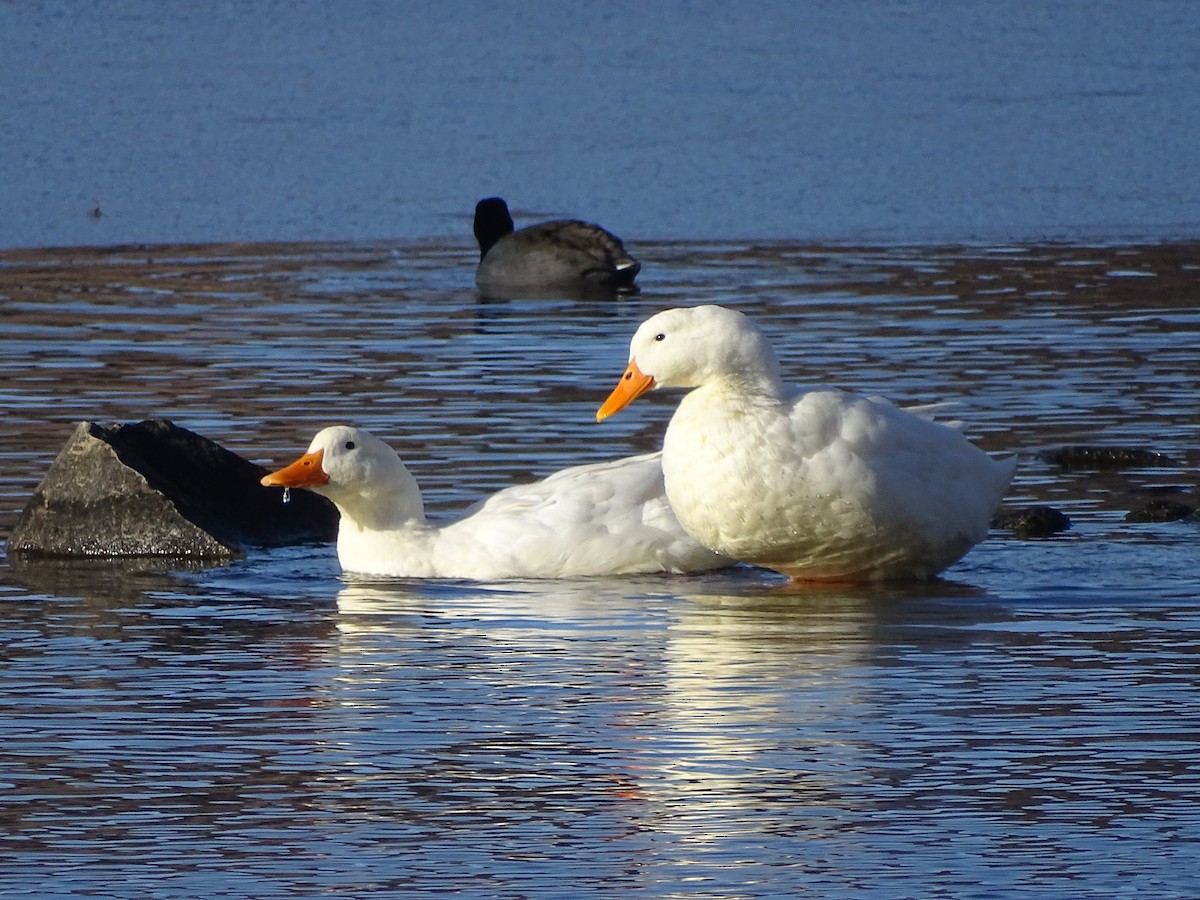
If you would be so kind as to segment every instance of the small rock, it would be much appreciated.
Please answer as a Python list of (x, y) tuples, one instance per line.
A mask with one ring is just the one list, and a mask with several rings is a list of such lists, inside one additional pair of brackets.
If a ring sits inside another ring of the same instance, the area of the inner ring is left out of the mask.
[(1125, 521), (1133, 523), (1167, 522), (1176, 521), (1195, 516), (1197, 512), (1196, 508), (1184, 503), (1162, 499), (1156, 499), (1147, 502), (1143, 506), (1129, 511), (1125, 517)]
[(1070, 519), (1060, 511), (1050, 506), (1033, 506), (1019, 509), (1002, 510), (993, 518), (992, 527), (1011, 531), (1016, 536), (1023, 539), (1048, 537), (1067, 530), (1070, 526)]
[(8, 553), (63, 557), (126, 556), (165, 556), (204, 559), (235, 558), (250, 546), (276, 546), (334, 540), (337, 526), (337, 509), (323, 498), (305, 491), (284, 506), (280, 492), (258, 484), (266, 470), (194, 433), (162, 419), (105, 428), (93, 422), (81, 422), (36, 489), (8, 541)]
[(1112, 470), (1129, 468), (1172, 467), (1177, 465), (1176, 461), (1164, 454), (1139, 448), (1092, 446), (1065, 446), (1045, 452), (1042, 456), (1049, 463), (1071, 469), (1089, 469)]

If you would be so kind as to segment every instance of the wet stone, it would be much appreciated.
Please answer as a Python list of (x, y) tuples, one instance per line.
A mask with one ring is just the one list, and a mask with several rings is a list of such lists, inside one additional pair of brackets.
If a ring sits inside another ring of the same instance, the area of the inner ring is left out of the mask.
[(1050, 506), (1039, 505), (1017, 509), (1001, 509), (992, 520), (992, 527), (1010, 531), (1017, 537), (1022, 539), (1047, 537), (1069, 530), (1071, 520), (1064, 513)]
[(266, 470), (209, 440), (163, 419), (105, 427), (92, 422), (81, 422), (39, 484), (9, 538), (8, 553), (63, 557), (102, 556), (159, 556), (218, 559), (242, 556), (247, 547), (268, 547), (331, 541), (336, 537), (337, 512), (330, 502), (306, 491), (283, 505), (279, 491), (258, 484)]
[(1137, 508), (1130, 510), (1125, 517), (1125, 521), (1133, 523), (1144, 523), (1169, 522), (1197, 518), (1197, 509), (1185, 503), (1166, 499), (1154, 499)]
[(1043, 459), (1049, 463), (1071, 469), (1113, 470), (1129, 468), (1173, 467), (1179, 464), (1167, 455), (1141, 448), (1108, 446), (1062, 446), (1043, 453)]

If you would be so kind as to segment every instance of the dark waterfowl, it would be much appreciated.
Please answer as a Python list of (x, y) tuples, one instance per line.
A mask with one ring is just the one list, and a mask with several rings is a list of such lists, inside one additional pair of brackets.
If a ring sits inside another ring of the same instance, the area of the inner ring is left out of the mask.
[(477, 286), (485, 290), (531, 290), (558, 288), (627, 290), (632, 288), (641, 264), (627, 254), (620, 239), (597, 225), (577, 220), (554, 220), (516, 230), (506, 202), (497, 196), (479, 201), (476, 207), (473, 229), (482, 254), (476, 275)]

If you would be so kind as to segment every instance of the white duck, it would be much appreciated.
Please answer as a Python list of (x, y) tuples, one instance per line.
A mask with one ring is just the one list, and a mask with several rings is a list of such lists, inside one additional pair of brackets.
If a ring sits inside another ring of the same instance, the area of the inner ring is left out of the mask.
[(599, 422), (656, 387), (690, 387), (666, 429), (662, 461), (668, 498), (682, 526), (704, 546), (732, 558), (774, 569), (798, 581), (854, 582), (933, 578), (986, 536), (991, 516), (1015, 472), (1016, 457), (996, 461), (967, 441), (958, 430), (882, 401), (832, 389), (804, 391), (783, 386), (777, 358), (760, 330), (741, 312), (712, 305), (666, 310), (643, 322), (632, 339), (629, 364), (617, 387), (596, 414)]
[(532, 291), (562, 289), (586, 291), (594, 289), (611, 291), (632, 289), (641, 265), (628, 254), (619, 238), (597, 225), (579, 220), (554, 220), (516, 229), (504, 199), (493, 197), (478, 201), (472, 226), (482, 255), (476, 271), (476, 283), (484, 291)]
[(344, 571), (371, 575), (485, 580), (695, 572), (733, 564), (695, 543), (678, 524), (666, 499), (658, 453), (568, 468), (535, 483), (507, 488), (468, 509), (457, 522), (440, 527), (426, 520), (420, 488), (395, 451), (380, 439), (352, 426), (332, 426), (317, 433), (305, 454), (287, 467), (262, 477), (263, 485), (310, 489), (332, 500), (341, 514), (337, 546), (339, 561)]

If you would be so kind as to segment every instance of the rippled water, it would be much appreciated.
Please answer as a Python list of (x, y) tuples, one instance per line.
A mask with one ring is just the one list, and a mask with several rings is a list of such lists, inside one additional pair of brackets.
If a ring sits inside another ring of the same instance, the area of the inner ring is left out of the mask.
[[(230, 565), (184, 572), (153, 563), (0, 563), (0, 811), (0, 883), (6, 896), (361, 896), (470, 890), (491, 895), (813, 896), (859, 889), (874, 896), (1192, 895), (1199, 853), (1200, 585), (1197, 523), (1129, 524), (1125, 512), (1164, 496), (1196, 505), (1200, 246), (859, 248), (763, 244), (665, 244), (646, 247), (643, 294), (614, 301), (481, 301), (472, 284), (472, 255), (434, 245), (219, 246), (0, 253), (0, 385), (7, 425), (0, 437), (0, 536), (4, 536), (76, 421), (168, 417), (264, 464), (291, 460), (321, 425), (350, 420), (386, 436), (410, 463), (438, 516), (511, 481), (656, 446), (675, 399), (660, 392), (599, 426), (593, 412), (623, 367), (628, 337), (644, 315), (677, 302), (714, 301), (742, 307), (771, 332), (791, 381), (838, 383), (912, 403), (949, 399), (983, 447), (1022, 455), (1012, 504), (1051, 503), (1071, 515), (1072, 529), (1056, 539), (1023, 542), (998, 531), (931, 587), (785, 592), (776, 577), (746, 568), (698, 577), (489, 584), (351, 581), (340, 576), (332, 547), (256, 551)], [(1038, 454), (1059, 444), (1135, 445), (1168, 454), (1177, 466), (1104, 473), (1056, 468)]]

